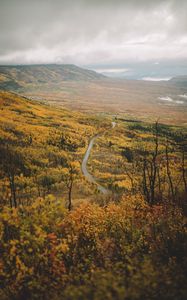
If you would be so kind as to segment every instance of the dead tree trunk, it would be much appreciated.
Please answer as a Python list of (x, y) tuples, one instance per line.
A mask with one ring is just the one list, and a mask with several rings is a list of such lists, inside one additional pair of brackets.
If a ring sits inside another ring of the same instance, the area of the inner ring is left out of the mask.
[(170, 168), (169, 157), (169, 151), (168, 140), (167, 140), (165, 149), (166, 159), (166, 168), (167, 176), (169, 181), (169, 185), (171, 192), (172, 200), (174, 204), (175, 201), (175, 197), (174, 188), (173, 184), (172, 179)]
[(185, 161), (185, 152), (183, 148), (182, 150), (182, 175), (184, 186), (185, 191), (187, 194), (187, 183), (186, 176)]

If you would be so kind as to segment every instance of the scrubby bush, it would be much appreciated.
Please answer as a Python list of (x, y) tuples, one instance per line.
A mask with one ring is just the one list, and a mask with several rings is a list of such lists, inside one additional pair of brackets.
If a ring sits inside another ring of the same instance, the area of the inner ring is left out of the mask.
[(187, 235), (184, 218), (179, 209), (157, 205), (150, 207), (139, 197), (127, 197), (121, 201), (119, 205), (110, 204), (106, 207), (100, 207), (95, 204), (83, 204), (68, 214), (57, 200), (51, 197), (36, 200), (30, 207), (9, 210), (5, 208), (1, 211), (0, 224), (0, 291), (1, 299), (66, 299), (70, 300), (85, 299), (101, 300), (126, 299), (185, 299), (187, 282), (186, 278), (187, 266), (186, 252), (187, 242)]

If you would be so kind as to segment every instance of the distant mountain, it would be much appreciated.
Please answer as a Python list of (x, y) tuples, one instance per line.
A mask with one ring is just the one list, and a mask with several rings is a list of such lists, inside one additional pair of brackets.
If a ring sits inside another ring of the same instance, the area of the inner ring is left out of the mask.
[(154, 80), (168, 80), (173, 77), (177, 77), (182, 75), (187, 74), (187, 61), (179, 61), (175, 62), (169, 61), (150, 61), (144, 62), (131, 62), (123, 64), (109, 65), (89, 65), (88, 67), (105, 75), (108, 77), (132, 80), (143, 80), (147, 79)]
[(173, 77), (171, 80), (170, 78), (170, 83), (176, 84), (178, 86), (187, 88), (187, 75), (182, 75), (184, 76), (179, 76)]
[(31, 86), (36, 85), (46, 85), (52, 84), (56, 85), (60, 84), (64, 81), (86, 81), (99, 80), (105, 78), (105, 76), (94, 71), (84, 69), (74, 65), (67, 64), (61, 65), (51, 64), (49, 65), (28, 65), (6, 66), (0, 66), (0, 89), (11, 90), (17, 90)]

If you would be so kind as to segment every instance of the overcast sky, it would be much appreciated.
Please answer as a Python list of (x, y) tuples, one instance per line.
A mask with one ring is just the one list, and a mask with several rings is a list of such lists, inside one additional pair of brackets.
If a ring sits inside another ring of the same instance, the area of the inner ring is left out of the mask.
[(0, 0), (0, 64), (21, 64), (44, 63), (74, 63), (81, 66), (92, 65), (109, 65), (113, 66), (126, 63), (147, 62), (157, 63), (163, 61), (187, 61), (187, 0), (31, 0)]

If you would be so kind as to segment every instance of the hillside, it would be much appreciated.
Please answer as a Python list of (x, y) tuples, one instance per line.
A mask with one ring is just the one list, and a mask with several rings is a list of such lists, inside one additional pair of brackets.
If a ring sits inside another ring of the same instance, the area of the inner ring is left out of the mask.
[(174, 78), (170, 79), (170, 83), (175, 84), (181, 87), (187, 88), (187, 75), (183, 75), (183, 76), (172, 77)]
[[(104, 300), (129, 300), (186, 299), (187, 284), (186, 275), (186, 249), (187, 245), (186, 228), (186, 176), (185, 172), (186, 158), (185, 148), (186, 130), (182, 127), (147, 123), (131, 118), (115, 118), (116, 127), (111, 127), (112, 116), (97, 117), (54, 107), (7, 92), (0, 92), (0, 253), (0, 300), (34, 300), (38, 299), (55, 300)], [(94, 185), (88, 182), (81, 172), (80, 166), (89, 141), (97, 136), (88, 163), (89, 172), (96, 178), (98, 183), (108, 188), (109, 192), (106, 196), (98, 191)]]
[(95, 113), (130, 114), (139, 118), (148, 120), (150, 119), (155, 120), (159, 114), (163, 122), (172, 123), (186, 124), (187, 104), (186, 96), (180, 96), (187, 94), (187, 87), (175, 83), (175, 81), (161, 82), (152, 82), (137, 80), (123, 80), (107, 78), (93, 71), (83, 69), (73, 65), (31, 65), (29, 66), (0, 66), (0, 89), (13, 91), (34, 100), (38, 100), (55, 105), (60, 106), (79, 111), (91, 113)]
[(29, 65), (7, 66), (0, 66), (0, 89), (11, 90), (16, 90), (32, 85), (37, 85), (56, 84), (54, 85), (62, 84), (63, 81), (87, 81), (98, 80), (106, 77), (93, 71), (84, 69), (77, 66), (68, 64), (64, 65), (48, 64), (50, 65)]
[[(21, 171), (15, 174), (15, 183), (18, 203), (22, 203), (24, 198), (31, 198), (44, 195), (50, 192), (54, 195), (60, 195), (61, 201), (66, 201), (67, 188), (64, 182), (63, 176), (66, 172), (72, 163), (76, 165), (76, 171), (80, 178), (74, 186), (73, 193), (77, 199), (85, 198), (88, 192), (92, 195), (94, 191), (93, 187), (90, 191), (90, 184), (81, 179), (81, 170), (80, 165), (90, 137), (100, 130), (102, 130), (99, 120), (96, 118), (85, 116), (83, 114), (53, 107), (36, 102), (9, 92), (0, 92), (0, 163), (7, 169), (7, 165), (10, 166), (10, 156), (17, 164), (16, 157), (20, 163), (24, 166), (23, 170), (18, 168)], [(3, 191), (4, 181), (0, 179), (0, 197), (2, 204), (7, 198), (7, 193)], [(30, 191), (27, 190), (30, 185)], [(0, 178), (2, 174), (0, 170)]]

